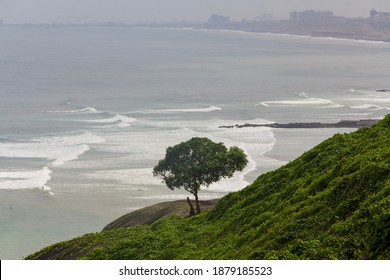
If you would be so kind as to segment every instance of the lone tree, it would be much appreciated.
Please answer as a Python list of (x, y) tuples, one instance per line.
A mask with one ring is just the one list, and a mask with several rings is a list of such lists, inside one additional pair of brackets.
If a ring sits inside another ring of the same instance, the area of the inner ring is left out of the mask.
[[(207, 187), (211, 184), (218, 181), (223, 178), (227, 178), (232, 177), (235, 171), (242, 171), (248, 162), (246, 155), (242, 150), (234, 146), (229, 149), (226, 148), (223, 143), (216, 143), (207, 138), (201, 138), (195, 137), (187, 141), (174, 146), (167, 148), (165, 158), (159, 161), (158, 165), (154, 166), (153, 173), (154, 176), (162, 178), (167, 187), (172, 190), (183, 188), (194, 195), (196, 204), (196, 214), (201, 213), (198, 197), (198, 193), (202, 186)], [(189, 199), (187, 199), (191, 209), (190, 216), (195, 214), (193, 208)]]

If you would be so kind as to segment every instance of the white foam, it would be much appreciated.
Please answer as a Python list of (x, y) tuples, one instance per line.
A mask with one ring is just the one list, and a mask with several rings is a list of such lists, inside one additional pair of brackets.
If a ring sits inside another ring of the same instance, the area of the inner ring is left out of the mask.
[(29, 141), (23, 142), (12, 142), (0, 143), (0, 157), (19, 158), (42, 158), (53, 161), (50, 163), (54, 166), (59, 166), (65, 163), (65, 162), (77, 159), (81, 155), (90, 149), (88, 144), (95, 144), (102, 143), (106, 140), (100, 137), (87, 132), (83, 133), (84, 134), (65, 136), (45, 137), (35, 138)]
[(56, 111), (49, 111), (49, 113), (99, 113), (99, 111), (97, 111), (97, 109), (90, 107), (85, 107), (85, 108), (77, 110), (72, 110)]
[(93, 173), (89, 173), (84, 175), (85, 177), (90, 179), (105, 180), (116, 181), (122, 184), (130, 185), (162, 185), (161, 179), (157, 178), (153, 176), (153, 168), (138, 168), (136, 169), (126, 169), (114, 170), (98, 171)]
[(88, 120), (85, 122), (94, 123), (110, 123), (121, 122), (126, 124), (129, 125), (137, 120), (136, 119), (132, 118), (122, 115), (117, 114), (113, 116), (108, 118), (100, 119)]
[(278, 106), (308, 106), (317, 105), (317, 106), (321, 105), (342, 106), (342, 105), (335, 103), (330, 100), (319, 98), (304, 98), (306, 99), (296, 100), (286, 100), (272, 101), (268, 101), (262, 102), (256, 105), (257, 106), (263, 106), (268, 107), (273, 105)]
[(350, 108), (355, 109), (371, 109), (375, 108), (374, 109), (379, 107), (380, 106), (369, 104), (361, 104), (363, 105), (354, 106), (350, 106)]
[[(88, 144), (101, 143), (105, 141), (100, 137), (85, 131), (85, 133), (76, 135), (51, 137), (44, 137), (36, 138), (23, 142), (10, 142), (0, 143), (0, 157), (17, 158), (40, 158), (48, 160), (48, 166), (60, 166), (69, 161), (75, 160), (81, 155), (90, 149)], [(0, 170), (0, 189), (38, 189), (47, 192), (52, 195), (50, 188), (46, 185), (50, 179), (50, 175), (52, 171), (47, 166), (40, 170), (30, 170), (10, 171)]]
[(79, 156), (83, 154), (89, 150), (90, 149), (88, 145), (84, 144), (80, 145), (68, 147), (59, 147), (59, 152), (56, 158), (52, 163), (53, 166), (60, 166), (69, 161), (75, 160), (79, 158)]
[(376, 105), (372, 104), (361, 104), (363, 105), (351, 106), (350, 107), (350, 108), (355, 109), (368, 109), (373, 111), (384, 110), (389, 110), (390, 112), (390, 108)]
[(356, 94), (355, 97), (357, 98), (351, 98), (354, 99), (358, 99), (358, 100), (362, 99), (366, 99), (371, 98), (371, 100), (376, 99), (383, 100), (387, 102), (390, 100), (390, 91), (388, 90), (378, 90), (358, 89), (350, 89), (349, 92), (352, 93)]
[(208, 112), (219, 111), (223, 110), (222, 108), (215, 106), (208, 106), (210, 107), (200, 108), (187, 108), (167, 109), (156, 110), (148, 109), (149, 110), (135, 111), (129, 113), (155, 114), (158, 113), (197, 113)]
[(300, 97), (308, 98), (308, 97), (307, 93), (303, 92), (298, 95)]
[(98, 112), (97, 109), (91, 107), (87, 107), (79, 110), (71, 111), (72, 113), (87, 112)]
[(390, 96), (375, 96), (371, 95), (371, 96), (360, 98), (351, 98), (351, 100), (358, 101), (373, 103), (382, 103), (380, 104), (386, 103), (390, 104)]
[(186, 141), (197, 134), (187, 132), (183, 129), (174, 131), (156, 131), (154, 132), (150, 131), (146, 132), (142, 131), (134, 131), (130, 134), (113, 134), (106, 138), (110, 143), (98, 148), (102, 151), (127, 155), (119, 160), (123, 161), (137, 163), (148, 163), (148, 166), (152, 167), (152, 164), (156, 164), (158, 160), (164, 157), (167, 147), (175, 145), (181, 142)]
[(348, 97), (346, 100), (353, 104), (350, 108), (353, 109), (366, 109), (372, 111), (379, 111), (383, 110), (390, 111), (390, 92), (386, 91), (368, 90), (355, 90), (349, 92), (354, 93), (353, 96)]
[(23, 189), (39, 189), (45, 191), (47, 191), (52, 194), (49, 187), (46, 186), (46, 183), (51, 179), (50, 175), (52, 171), (49, 168), (45, 167), (41, 170), (15, 171), (0, 171), (0, 189), (18, 190)]
[(164, 112), (175, 113), (179, 113), (184, 112), (182, 113), (195, 112), (204, 112), (221, 111), (222, 109), (222, 108), (215, 106), (208, 106), (210, 107), (203, 108), (199, 108), (181, 109), (171, 109), (157, 110), (157, 112)]
[(95, 144), (104, 143), (105, 141), (102, 137), (93, 134), (87, 131), (80, 134), (70, 135), (66, 136), (62, 136), (46, 137), (36, 138), (31, 141), (49, 145), (70, 145), (91, 144)]
[(94, 126), (90, 126), (90, 128), (97, 129), (106, 129), (119, 128), (123, 128), (130, 127), (131, 125), (130, 123), (126, 123), (119, 121), (117, 122), (112, 123), (114, 124), (104, 125)]
[(321, 109), (332, 108), (344, 108), (345, 106), (346, 105), (342, 105), (337, 103), (333, 103), (333, 104), (323, 106), (317, 107)]
[(339, 113), (335, 114), (329, 114), (325, 116), (335, 117), (333, 116), (353, 117), (360, 117), (364, 116), (365, 117), (369, 117), (370, 115), (370, 113)]
[(82, 122), (101, 124), (109, 124), (111, 125), (102, 126), (104, 125), (92, 127), (95, 128), (107, 128), (118, 127), (120, 128), (129, 127), (131, 123), (135, 122), (137, 120), (123, 115), (107, 112), (98, 111), (98, 110), (92, 107), (86, 107), (84, 108), (79, 110), (59, 111), (49, 111), (52, 113), (71, 113), (76, 114), (83, 113), (91, 113), (111, 115), (110, 117), (106, 118), (87, 120), (86, 120)]

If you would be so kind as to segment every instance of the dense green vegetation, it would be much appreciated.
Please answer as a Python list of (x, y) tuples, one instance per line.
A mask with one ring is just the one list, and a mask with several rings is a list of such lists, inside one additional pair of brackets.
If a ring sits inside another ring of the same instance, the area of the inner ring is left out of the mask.
[(337, 134), (278, 170), (262, 175), (251, 185), (241, 191), (227, 195), (211, 210), (190, 218), (182, 218), (177, 216), (161, 219), (151, 225), (133, 227), (111, 230), (85, 236), (51, 246), (29, 257), (32, 258), (138, 259), (362, 259), (390, 259), (390, 115), (371, 128), (363, 128), (351, 134)]

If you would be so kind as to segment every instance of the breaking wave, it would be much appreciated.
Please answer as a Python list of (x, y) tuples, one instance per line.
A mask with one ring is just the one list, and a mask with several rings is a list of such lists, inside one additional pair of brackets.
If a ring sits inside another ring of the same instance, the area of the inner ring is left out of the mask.
[(139, 111), (131, 112), (132, 113), (150, 114), (165, 113), (200, 113), (218, 111), (222, 111), (223, 109), (217, 106), (207, 106), (209, 107), (201, 108), (184, 108), (168, 109), (164, 109), (154, 110), (152, 109)]
[(51, 190), (46, 184), (51, 178), (50, 174), (53, 172), (47, 167), (45, 167), (40, 170), (16, 171), (0, 171), (0, 189), (16, 190), (27, 189), (38, 189), (49, 192), (50, 194), (54, 194), (49, 190)]
[(355, 109), (366, 109), (374, 111), (386, 110), (390, 111), (390, 108), (388, 107), (381, 106), (372, 104), (361, 104), (363, 105), (351, 106), (350, 107), (350, 108)]
[(22, 170), (18, 171), (4, 170), (0, 170), (0, 188), (7, 189), (32, 189), (39, 188), (43, 190), (49, 190), (46, 184), (50, 179), (51, 167), (57, 167), (62, 165), (69, 161), (76, 160), (81, 155), (90, 149), (90, 144), (96, 144), (103, 143), (105, 139), (87, 132), (80, 134), (65, 136), (42, 137), (36, 138), (26, 141), (9, 141), (0, 143), (0, 157), (9, 158), (32, 159), (43, 159), (42, 164), (46, 165), (42, 170)]
[(97, 123), (104, 124), (113, 123), (122, 125), (123, 127), (128, 126), (132, 123), (136, 121), (136, 119), (134, 118), (129, 117), (122, 115), (116, 114), (110, 117), (101, 119), (88, 120), (85, 122), (92, 123)]
[(78, 110), (72, 110), (56, 111), (49, 111), (49, 113), (99, 113), (99, 111), (98, 111), (94, 108), (90, 107), (86, 107)]
[(272, 101), (268, 101), (262, 102), (256, 105), (257, 106), (263, 106), (267, 107), (272, 106), (310, 106), (317, 105), (315, 106), (326, 105), (332, 106), (342, 107), (343, 105), (335, 103), (333, 101), (325, 99), (319, 98), (304, 98), (306, 99), (296, 100), (288, 100)]
[[(50, 113), (76, 114), (87, 114), (94, 113), (94, 116), (102, 116), (103, 114), (103, 118), (99, 118), (87, 120), (83, 120), (82, 122), (98, 124), (110, 124), (110, 126), (106, 126), (106, 127), (110, 127), (114, 125), (121, 128), (130, 126), (130, 124), (136, 121), (136, 119), (122, 115), (105, 111), (100, 111), (95, 108), (91, 107), (83, 107), (85, 108), (75, 110), (55, 111), (50, 111)], [(99, 126), (103, 129), (104, 126)]]
[(215, 106), (208, 106), (210, 107), (202, 108), (198, 108), (180, 109), (171, 109), (157, 110), (154, 112), (164, 112), (175, 113), (179, 113), (184, 112), (182, 113), (195, 112), (204, 112), (221, 111), (222, 109), (222, 108)]

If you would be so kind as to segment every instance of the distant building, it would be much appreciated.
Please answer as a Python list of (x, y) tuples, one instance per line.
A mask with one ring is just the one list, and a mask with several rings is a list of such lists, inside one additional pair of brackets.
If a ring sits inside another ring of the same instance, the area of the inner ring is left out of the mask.
[(263, 14), (254, 18), (254, 21), (275, 21), (277, 19), (274, 14), (266, 13)]
[(381, 12), (377, 11), (374, 9), (373, 8), (370, 12), (370, 18), (371, 22), (376, 23), (390, 23), (390, 12)]
[(208, 23), (215, 24), (225, 24), (230, 22), (230, 18), (225, 16), (217, 15), (214, 14), (213, 16), (212, 14), (208, 20)]
[(307, 10), (303, 11), (296, 11), (290, 12), (290, 18), (289, 16), (290, 21), (303, 22), (304, 22), (325, 21), (330, 20), (334, 17), (333, 12), (329, 11), (322, 11)]
[(4, 20), (0, 19), (0, 26), (3, 25), (3, 21)]

